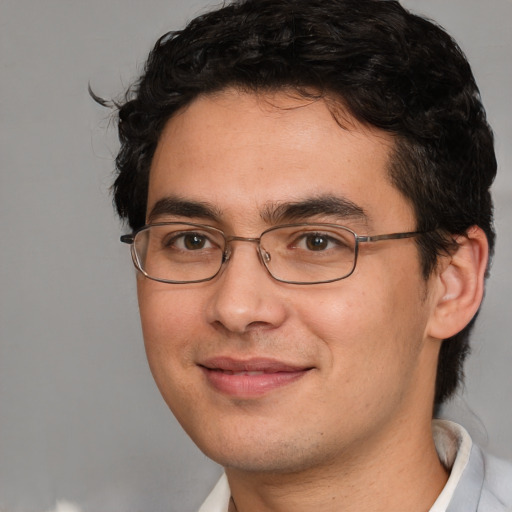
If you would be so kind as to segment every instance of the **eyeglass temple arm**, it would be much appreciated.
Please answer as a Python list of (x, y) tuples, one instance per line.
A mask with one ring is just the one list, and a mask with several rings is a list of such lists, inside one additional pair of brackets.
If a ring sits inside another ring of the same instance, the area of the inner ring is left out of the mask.
[(427, 233), (423, 231), (418, 231), (416, 232), (408, 232), (387, 234), (368, 236), (356, 236), (357, 242), (372, 242), (384, 240), (401, 239), (413, 237)]
[(135, 238), (133, 234), (125, 234), (120, 237), (120, 241), (127, 244), (131, 244), (134, 242), (134, 238)]

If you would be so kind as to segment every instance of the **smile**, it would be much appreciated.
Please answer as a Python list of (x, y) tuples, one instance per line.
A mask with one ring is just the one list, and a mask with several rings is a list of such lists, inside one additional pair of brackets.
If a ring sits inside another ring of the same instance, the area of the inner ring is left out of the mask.
[(313, 368), (291, 365), (268, 359), (255, 359), (244, 361), (227, 358), (216, 358), (199, 365), (206, 378), (207, 383), (216, 391), (229, 396), (239, 398), (255, 398), (293, 383), (305, 376)]

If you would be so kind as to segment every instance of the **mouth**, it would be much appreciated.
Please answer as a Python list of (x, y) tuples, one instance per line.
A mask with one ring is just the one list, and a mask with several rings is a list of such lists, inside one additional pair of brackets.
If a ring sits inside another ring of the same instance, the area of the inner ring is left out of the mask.
[(258, 397), (291, 384), (304, 377), (313, 368), (308, 366), (293, 365), (270, 359), (260, 359), (240, 360), (227, 357), (212, 358), (199, 365), (209, 385), (215, 390), (226, 395), (238, 398), (249, 398)]

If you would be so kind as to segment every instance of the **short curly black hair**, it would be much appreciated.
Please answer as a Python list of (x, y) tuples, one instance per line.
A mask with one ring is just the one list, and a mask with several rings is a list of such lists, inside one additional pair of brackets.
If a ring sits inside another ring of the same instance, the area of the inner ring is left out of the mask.
[[(493, 138), (470, 66), (454, 40), (436, 24), (409, 12), (393, 0), (237, 0), (195, 19), (183, 30), (166, 34), (158, 40), (147, 61), (143, 75), (128, 91), (119, 109), (119, 134), (121, 146), (116, 162), (118, 173), (114, 186), (114, 198), (118, 213), (135, 230), (145, 224), (150, 164), (162, 130), (169, 118), (200, 95), (232, 87), (251, 92), (264, 92), (290, 88), (303, 95), (334, 98), (355, 119), (394, 135), (395, 146), (389, 172), (391, 181), (414, 206), (418, 230), (436, 232), (417, 238), (425, 278), (431, 273), (441, 252), (452, 250), (454, 235), (464, 235), (471, 226), (478, 225), (486, 232), (491, 252), (494, 246), (493, 209), (490, 188), (496, 173)], [(452, 395), (463, 377), (463, 362), (469, 351), (469, 334), (475, 319), (465, 329), (442, 344), (438, 365), (435, 400), (438, 405)]]

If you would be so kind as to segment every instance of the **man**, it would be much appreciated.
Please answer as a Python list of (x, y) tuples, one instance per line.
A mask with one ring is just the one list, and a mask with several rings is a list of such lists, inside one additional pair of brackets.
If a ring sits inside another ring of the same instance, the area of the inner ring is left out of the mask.
[(382, 0), (253, 0), (236, 2), (194, 20), (181, 32), (162, 36), (149, 57), (144, 74), (119, 110), (120, 151), (114, 192), (118, 211), (134, 231), (121, 239), (130, 244), (138, 273), (138, 295), (147, 356), (157, 385), (176, 418), (202, 451), (225, 468), (225, 475), (200, 510), (206, 512), (320, 511), (503, 511), (512, 509), (512, 466), (484, 455), (459, 425), (431, 420), (434, 408), (453, 394), (460, 382), (469, 333), (482, 300), (486, 270), (494, 242), (490, 189), (496, 170), (492, 136), (469, 65), (452, 39), (437, 26), (404, 10), (397, 2)]

